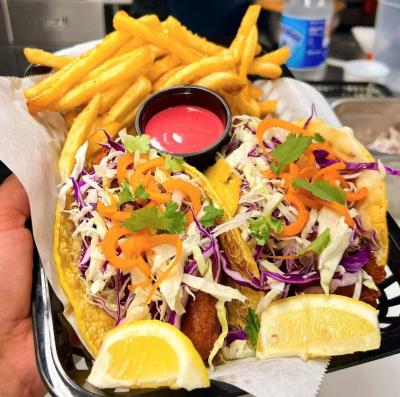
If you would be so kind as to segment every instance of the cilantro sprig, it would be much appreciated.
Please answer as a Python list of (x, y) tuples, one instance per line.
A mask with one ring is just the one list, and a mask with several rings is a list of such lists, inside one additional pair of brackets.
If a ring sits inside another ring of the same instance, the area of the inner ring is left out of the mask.
[(132, 194), (129, 183), (124, 181), (121, 185), (121, 190), (118, 194), (119, 199), (118, 206), (121, 206), (128, 202), (132, 202), (137, 200), (138, 199), (142, 199), (142, 200), (150, 198), (149, 197), (149, 196), (145, 189), (143, 185), (139, 185), (135, 190), (134, 194)]
[(252, 235), (254, 239), (258, 245), (264, 245), (267, 241), (269, 239), (270, 231), (271, 230), (279, 235), (283, 230), (284, 225), (282, 221), (271, 216), (271, 215), (267, 217), (265, 216), (261, 216), (257, 218), (249, 220), (249, 228)]
[(145, 207), (133, 212), (129, 219), (124, 222), (124, 227), (136, 232), (146, 228), (148, 229), (164, 231), (170, 233), (183, 233), (186, 222), (186, 217), (184, 213), (178, 210), (178, 206), (174, 201), (167, 204), (164, 212), (160, 212), (156, 207)]
[(286, 141), (278, 145), (270, 154), (274, 161), (271, 165), (271, 168), (274, 173), (278, 175), (281, 173), (285, 166), (297, 160), (304, 153), (312, 142), (312, 138), (311, 137), (293, 134), (290, 134), (286, 140)]
[(257, 344), (258, 335), (260, 328), (260, 321), (256, 313), (253, 308), (249, 308), (246, 316), (246, 320), (245, 331), (249, 338), (253, 349), (256, 350)]
[(206, 228), (210, 227), (214, 225), (217, 218), (221, 217), (224, 213), (224, 211), (217, 208), (214, 205), (210, 204), (212, 205), (205, 206), (204, 209), (205, 214), (203, 216), (200, 221), (201, 225)]
[(345, 204), (345, 194), (343, 190), (332, 185), (328, 182), (323, 180), (317, 180), (312, 183), (302, 179), (296, 179), (293, 183), (293, 187), (298, 188), (302, 188), (310, 192), (315, 196), (326, 201), (337, 202), (340, 204)]

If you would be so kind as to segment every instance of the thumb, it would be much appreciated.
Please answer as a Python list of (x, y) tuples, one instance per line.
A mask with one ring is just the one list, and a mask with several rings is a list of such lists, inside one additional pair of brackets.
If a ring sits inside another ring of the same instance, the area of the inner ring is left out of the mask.
[(19, 180), (15, 175), (10, 175), (0, 186), (0, 230), (9, 230), (23, 227), (27, 219), (30, 215), (30, 211), (28, 197), (25, 190)]

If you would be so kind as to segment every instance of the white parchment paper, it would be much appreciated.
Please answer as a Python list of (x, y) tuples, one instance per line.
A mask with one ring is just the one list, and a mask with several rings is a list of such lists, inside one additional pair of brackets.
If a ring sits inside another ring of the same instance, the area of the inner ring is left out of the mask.
[[(59, 177), (57, 169), (58, 157), (65, 137), (66, 129), (63, 118), (58, 113), (44, 112), (33, 118), (28, 112), (22, 92), (40, 78), (28, 78), (24, 79), (0, 77), (0, 158), (16, 175), (24, 186), (29, 196), (34, 237), (46, 274), (56, 294), (64, 304), (66, 316), (79, 335), (71, 308), (58, 282), (54, 265), (52, 252), (54, 215)], [(232, 384), (258, 397), (268, 396), (281, 397), (311, 397), (317, 394), (328, 360), (310, 360), (306, 362), (296, 358), (290, 358), (259, 361), (253, 358), (224, 363), (210, 374), (212, 378)], [(279, 103), (278, 109), (281, 117), (289, 121), (309, 117), (312, 102), (316, 106), (319, 117), (334, 125), (339, 125), (337, 118), (321, 95), (308, 85), (287, 78), (260, 84), (263, 88), (265, 99), (277, 99)]]

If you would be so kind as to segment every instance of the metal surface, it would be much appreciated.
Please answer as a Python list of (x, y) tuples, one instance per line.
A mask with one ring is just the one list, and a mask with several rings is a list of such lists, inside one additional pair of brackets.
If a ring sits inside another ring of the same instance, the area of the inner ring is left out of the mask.
[(92, 0), (87, 1), (79, 0), (47, 0), (7, 0), (14, 42), (15, 45), (33, 45), (40, 47), (51, 45), (56, 46), (65, 46), (102, 37), (105, 33), (104, 8), (103, 2)]
[[(388, 132), (391, 127), (400, 131), (400, 98), (389, 98), (357, 99), (349, 98), (336, 101), (331, 105), (343, 125), (348, 126), (353, 129), (356, 138), (365, 145), (372, 143), (380, 134)], [(389, 203), (389, 210), (400, 225), (400, 203), (399, 199), (400, 185), (400, 177), (388, 176), (386, 180)], [(383, 153), (371, 151), (375, 158), (379, 159), (386, 165), (396, 168), (400, 168), (400, 155), (391, 155)]]

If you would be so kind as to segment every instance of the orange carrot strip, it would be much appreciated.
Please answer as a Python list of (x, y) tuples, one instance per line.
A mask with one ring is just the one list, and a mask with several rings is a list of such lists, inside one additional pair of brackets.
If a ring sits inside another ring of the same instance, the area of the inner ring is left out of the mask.
[(322, 178), (325, 175), (333, 171), (342, 170), (346, 168), (346, 166), (343, 162), (340, 162), (329, 165), (328, 167), (326, 167), (321, 169), (313, 176), (312, 181), (313, 182), (318, 179)]
[(268, 169), (261, 172), (261, 174), (265, 177), (269, 179), (276, 179), (278, 176), (270, 169)]
[(134, 268), (136, 265), (136, 261), (131, 258), (122, 258), (116, 254), (116, 250), (118, 246), (118, 242), (121, 237), (132, 235), (133, 232), (121, 226), (113, 225), (106, 233), (104, 239), (102, 243), (102, 249), (107, 260), (114, 266), (124, 270)]
[(187, 182), (183, 180), (171, 178), (164, 182), (163, 185), (166, 191), (171, 193), (176, 190), (180, 191), (186, 195), (190, 200), (192, 204), (192, 208), (195, 215), (197, 215), (201, 208), (201, 192), (196, 186), (191, 183)]
[(346, 222), (350, 227), (354, 227), (354, 220), (352, 219), (348, 210), (345, 206), (340, 204), (336, 202), (332, 202), (318, 199), (317, 200), (321, 205), (331, 209), (341, 215), (344, 216)]
[(364, 187), (362, 187), (357, 193), (346, 192), (346, 200), (349, 201), (358, 201), (364, 199), (368, 194), (368, 188)]
[(133, 212), (131, 211), (116, 211), (115, 213), (111, 215), (111, 219), (114, 221), (124, 222), (125, 221), (128, 219), (129, 219)]
[(260, 122), (258, 126), (256, 131), (256, 135), (258, 140), (258, 143), (262, 150), (266, 153), (266, 149), (264, 145), (263, 138), (265, 132), (269, 129), (275, 127), (284, 129), (289, 132), (292, 133), (308, 136), (311, 134), (302, 128), (296, 125), (286, 121), (274, 118), (266, 118)]
[(122, 183), (126, 180), (127, 168), (129, 165), (133, 164), (134, 160), (134, 157), (132, 153), (126, 153), (118, 159), (117, 166), (117, 173), (118, 183)]
[(286, 196), (285, 200), (286, 200), (295, 206), (298, 212), (297, 218), (295, 222), (291, 224), (285, 226), (283, 231), (281, 235), (283, 237), (289, 237), (294, 236), (300, 233), (303, 229), (307, 222), (308, 222), (309, 216), (308, 212), (302, 201), (295, 195), (292, 193)]

